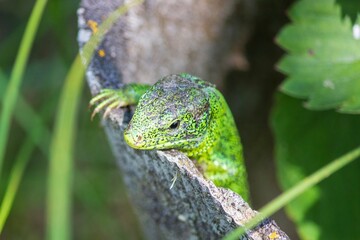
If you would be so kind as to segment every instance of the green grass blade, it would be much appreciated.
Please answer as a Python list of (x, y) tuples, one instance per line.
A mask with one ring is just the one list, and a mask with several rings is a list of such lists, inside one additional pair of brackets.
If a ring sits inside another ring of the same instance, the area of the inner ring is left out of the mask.
[(13, 204), (15, 196), (19, 187), (23, 174), (32, 152), (34, 148), (34, 144), (31, 138), (29, 136), (26, 141), (22, 146), (16, 159), (15, 158), (15, 163), (13, 168), (10, 173), (9, 182), (6, 189), (3, 200), (0, 206), (0, 236)]
[[(23, 128), (31, 138), (32, 140), (42, 152), (46, 156), (48, 153), (48, 147), (50, 140), (50, 132), (44, 124), (43, 118), (39, 116), (29, 104), (19, 95), (18, 98), (15, 109), (14, 116), (16, 120)], [(0, 69), (0, 101), (3, 105), (3, 100), (1, 97), (3, 95), (6, 84), (6, 77)], [(35, 134), (34, 127), (39, 128), (39, 131), (41, 131), (41, 137)], [(46, 114), (49, 115), (49, 113)]]
[[(37, 145), (37, 146), (42, 152), (46, 156), (48, 153), (48, 147), (50, 139), (50, 132), (45, 125), (41, 116), (37, 114), (33, 108), (19, 95), (18, 98), (15, 109), (14, 116), (16, 120), (22, 127), (27, 133), (30, 137), (33, 143)], [(1, 97), (4, 91), (6, 84), (6, 77), (0, 69), (0, 95)], [(34, 131), (34, 126), (41, 134), (42, 135), (37, 134), (37, 131)], [(0, 97), (0, 104), (3, 103), (3, 99)], [(46, 113), (47, 116), (51, 113)]]
[[(15, 163), (10, 173), (10, 175), (3, 199), (0, 206), (0, 236), (11, 209), (24, 172), (32, 152), (36, 144), (45, 156), (48, 152), (48, 143), (50, 139), (50, 133), (43, 123), (39, 115), (38, 116), (32, 108), (20, 95), (15, 110), (15, 118), (27, 132), (28, 136), (21, 148), (14, 162)], [(0, 69), (0, 96), (3, 94), (6, 83), (6, 78)], [(47, 119), (50, 116), (49, 108), (47, 106), (44, 113)], [(4, 100), (0, 97), (0, 101)], [(50, 101), (46, 103), (52, 103)]]
[(55, 128), (50, 149), (50, 161), (48, 187), (48, 207), (47, 211), (48, 217), (48, 239), (69, 239), (70, 237), (71, 188), (72, 177), (73, 173), (72, 160), (75, 131), (75, 124), (76, 114), (82, 87), (82, 80), (84, 73), (84, 69), (79, 56), (77, 56), (67, 76), (60, 100), (60, 103), (57, 115)]
[(37, 0), (34, 7), (29, 20), (22, 40), (20, 46), (15, 62), (11, 75), (9, 84), (6, 90), (3, 103), (3, 107), (0, 116), (0, 174), (1, 174), (4, 157), (5, 155), (6, 145), (10, 127), (10, 122), (14, 109), (15, 104), (18, 96), (20, 84), (28, 58), (40, 20), (45, 6), (48, 0)]
[(360, 147), (359, 147), (334, 160), (311, 175), (307, 177), (299, 183), (287, 191), (276, 198), (259, 210), (259, 214), (253, 218), (247, 223), (242, 227), (236, 229), (226, 236), (223, 240), (233, 240), (238, 239), (238, 237), (244, 234), (247, 230), (252, 228), (259, 224), (263, 219), (268, 217), (280, 209), (307, 190), (339, 170), (343, 167), (360, 157)]
[[(116, 20), (131, 7), (142, 2), (138, 0), (130, 3), (119, 8), (109, 15), (109, 16), (101, 25), (97, 33), (91, 37), (88, 43), (84, 46), (82, 58), (77, 56), (66, 78), (64, 87), (61, 94), (53, 138), (51, 143), (47, 202), (48, 202), (47, 217), (47, 238), (53, 240), (65, 240), (70, 238), (71, 226), (70, 216), (71, 210), (71, 185), (73, 174), (73, 153), (75, 130), (75, 124), (77, 109), (79, 102), (82, 85), (82, 79), (84, 75), (84, 70), (89, 63), (95, 49), (102, 38)], [(83, 60), (84, 65), (80, 62)]]

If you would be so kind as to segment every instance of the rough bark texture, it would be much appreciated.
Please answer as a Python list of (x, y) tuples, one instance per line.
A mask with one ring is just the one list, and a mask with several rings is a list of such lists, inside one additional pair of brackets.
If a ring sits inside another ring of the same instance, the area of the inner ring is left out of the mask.
[[(225, 5), (222, 0), (202, 1), (148, 0), (141, 6), (131, 9), (109, 32), (98, 49), (87, 71), (87, 79), (92, 94), (98, 93), (100, 89), (105, 87), (118, 88), (124, 83), (133, 82), (153, 83), (162, 76), (172, 73), (188, 72), (219, 84), (229, 66), (245, 67), (246, 63), (241, 52), (248, 36), (249, 24), (253, 11), (252, 0), (234, 1), (227, 1)], [(128, 147), (123, 140), (123, 130), (130, 119), (132, 109), (113, 110), (108, 119), (103, 121), (105, 129), (127, 186), (129, 195), (140, 219), (146, 238), (151, 239), (218, 239), (245, 222), (256, 214), (240, 196), (226, 189), (218, 188), (211, 182), (203, 178), (202, 174), (197, 170), (193, 162), (183, 154), (175, 150), (165, 151), (139, 151)], [(79, 41), (80, 47), (87, 41), (94, 29), (89, 27), (89, 19), (99, 24), (108, 14), (123, 2), (119, 0), (105, 0), (101, 1), (83, 0), (78, 11), (79, 19)], [(289, 239), (272, 220), (265, 220), (261, 225), (247, 233), (242, 239)], [(173, 177), (177, 177), (174, 186), (170, 189)], [(237, 22), (240, 13), (242, 22)]]

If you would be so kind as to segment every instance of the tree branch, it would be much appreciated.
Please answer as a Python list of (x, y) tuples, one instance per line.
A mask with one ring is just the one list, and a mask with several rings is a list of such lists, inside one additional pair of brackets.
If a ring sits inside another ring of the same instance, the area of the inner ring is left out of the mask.
[[(147, 0), (144, 5), (130, 10), (109, 32), (99, 47), (87, 71), (87, 80), (92, 94), (98, 93), (101, 88), (116, 88), (127, 82), (140, 82), (153, 83), (162, 76), (172, 73), (188, 72), (218, 83), (217, 79), (222, 79), (229, 65), (233, 65), (234, 51), (237, 55), (237, 59), (247, 62), (240, 51), (246, 42), (253, 11), (252, 0), (230, 1), (225, 4), (221, 0), (215, 1), (163, 1)], [(103, 123), (113, 151), (122, 172), (129, 195), (142, 225), (146, 238), (151, 239), (218, 239), (237, 227), (242, 225), (256, 214), (240, 196), (229, 190), (216, 187), (212, 182), (205, 179), (192, 161), (183, 154), (175, 150), (163, 151), (145, 151), (135, 150), (126, 145), (123, 138), (123, 130), (130, 119), (133, 108), (114, 110)], [(111, 0), (98, 1), (83, 0), (78, 11), (79, 21), (79, 31), (78, 40), (81, 48), (96, 29), (96, 25), (122, 2)], [(278, 227), (273, 220), (266, 219), (261, 225), (247, 232), (241, 239), (289, 239)], [(233, 9), (237, 9), (236, 14), (242, 14), (244, 22), (240, 23), (235, 20)], [(233, 31), (232, 37), (224, 34)]]

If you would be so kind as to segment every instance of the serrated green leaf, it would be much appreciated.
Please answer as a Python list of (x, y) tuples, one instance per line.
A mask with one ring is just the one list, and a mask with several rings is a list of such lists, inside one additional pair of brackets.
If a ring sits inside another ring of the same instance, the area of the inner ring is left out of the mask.
[(353, 21), (351, 22), (355, 22), (358, 17), (358, 16), (360, 13), (360, 1), (348, 0), (336, 0), (336, 3), (340, 5), (342, 14), (342, 17), (347, 16)]
[(292, 23), (284, 27), (278, 36), (277, 41), (282, 47), (288, 51), (288, 54), (282, 58), (278, 65), (279, 69), (288, 76), (286, 80), (281, 86), (281, 90), (291, 96), (308, 99), (305, 106), (311, 109), (319, 110), (335, 108), (341, 112), (350, 113), (360, 113), (360, 20), (358, 19), (353, 26), (348, 18), (341, 19), (341, 14), (340, 7), (336, 5), (333, 0), (301, 0), (294, 5), (289, 12)]
[[(360, 145), (360, 116), (339, 114), (333, 111), (324, 111), (318, 112), (306, 110), (302, 106), (301, 101), (279, 93), (277, 97), (272, 117), (272, 127), (275, 133), (277, 170), (278, 178), (284, 191), (288, 189), (332, 160)], [(287, 213), (295, 221), (299, 233), (303, 239), (356, 239), (360, 234), (360, 190), (360, 160), (356, 160), (315, 187), (310, 189), (297, 199), (289, 204), (286, 208)]]

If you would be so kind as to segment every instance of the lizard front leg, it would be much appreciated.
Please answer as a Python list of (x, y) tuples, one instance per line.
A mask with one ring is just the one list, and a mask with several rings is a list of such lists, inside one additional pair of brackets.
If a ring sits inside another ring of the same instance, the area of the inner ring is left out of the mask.
[(132, 105), (136, 105), (141, 97), (150, 87), (150, 85), (132, 83), (126, 85), (119, 89), (102, 89), (100, 93), (93, 97), (90, 101), (90, 106), (97, 105), (93, 112), (91, 116), (92, 119), (100, 111), (105, 109), (103, 116), (104, 118), (114, 109), (121, 107)]

